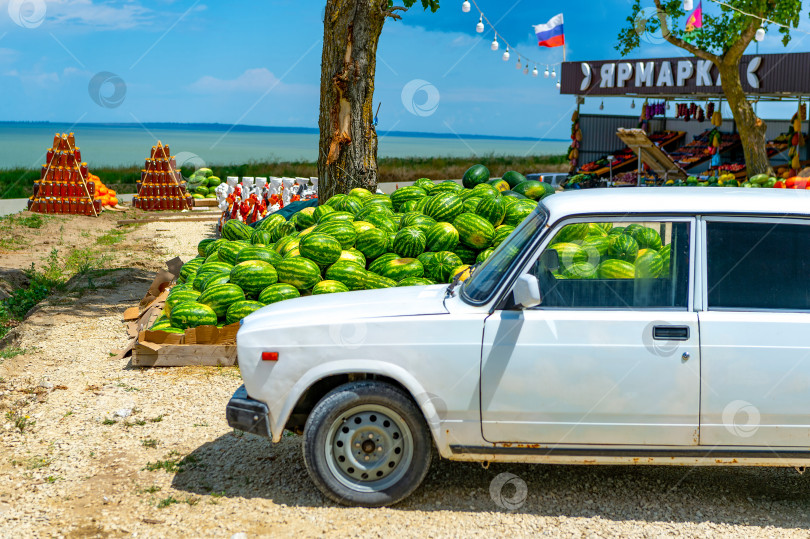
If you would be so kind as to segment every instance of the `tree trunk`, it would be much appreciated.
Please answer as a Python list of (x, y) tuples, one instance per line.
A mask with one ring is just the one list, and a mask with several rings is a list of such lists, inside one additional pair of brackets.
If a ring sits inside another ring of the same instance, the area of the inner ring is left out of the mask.
[(336, 193), (346, 193), (356, 187), (363, 187), (375, 192), (377, 183), (377, 137), (373, 122), (373, 97), (377, 47), (386, 14), (383, 8), (387, 3), (382, 0), (327, 0), (324, 18), (324, 33), (321, 72), (319, 128), (320, 132), (318, 165), (319, 185), (319, 197), (322, 203)]
[(747, 99), (741, 84), (739, 60), (735, 61), (724, 61), (718, 65), (721, 76), (721, 84), (736, 124), (741, 139), (748, 177), (762, 173), (773, 174), (766, 148), (766, 124), (755, 113), (751, 104)]

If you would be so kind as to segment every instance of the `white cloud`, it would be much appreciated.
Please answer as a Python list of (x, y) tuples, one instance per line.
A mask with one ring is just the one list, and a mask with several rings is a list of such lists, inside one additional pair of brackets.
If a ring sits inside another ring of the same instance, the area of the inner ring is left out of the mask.
[(194, 92), (204, 94), (247, 93), (263, 93), (272, 88), (275, 91), (280, 91), (300, 93), (311, 93), (315, 89), (308, 85), (289, 85), (281, 82), (272, 72), (265, 68), (253, 68), (245, 71), (234, 79), (222, 79), (207, 75), (202, 77), (190, 85), (188, 89)]
[(135, 1), (94, 3), (93, 0), (54, 0), (48, 2), (48, 11), (47, 18), (58, 25), (70, 25), (89, 26), (96, 30), (128, 29), (140, 26), (149, 22), (152, 17), (152, 11)]
[(33, 71), (20, 71), (13, 69), (3, 73), (3, 75), (16, 78), (20, 80), (24, 87), (45, 87), (66, 82), (70, 78), (78, 77), (86, 79), (93, 74), (88, 71), (82, 70), (73, 67), (69, 67), (64, 69), (61, 73), (55, 72), (45, 72), (37, 70)]

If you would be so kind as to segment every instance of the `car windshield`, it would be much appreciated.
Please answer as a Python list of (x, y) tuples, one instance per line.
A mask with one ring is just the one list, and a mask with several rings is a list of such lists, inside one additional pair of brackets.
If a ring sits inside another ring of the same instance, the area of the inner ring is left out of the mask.
[(506, 274), (511, 271), (526, 247), (535, 237), (547, 221), (548, 215), (541, 202), (535, 210), (531, 212), (507, 239), (496, 248), (493, 252), (473, 273), (465, 283), (462, 289), (462, 297), (472, 303), (479, 304), (489, 300)]

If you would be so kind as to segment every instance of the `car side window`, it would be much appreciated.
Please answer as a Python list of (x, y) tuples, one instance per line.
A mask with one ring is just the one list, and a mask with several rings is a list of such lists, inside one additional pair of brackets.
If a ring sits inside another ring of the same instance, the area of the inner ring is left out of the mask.
[(541, 255), (529, 270), (539, 279), (543, 302), (538, 308), (665, 308), (687, 309), (688, 304), (690, 223), (686, 222), (603, 221), (587, 223), (571, 223), (560, 228), (546, 249), (557, 251), (558, 268), (546, 267), (553, 258)]
[(810, 280), (807, 276), (810, 269), (810, 226), (799, 224), (783, 224), (759, 222), (731, 222), (709, 221), (707, 225), (707, 284), (709, 309), (725, 309), (810, 310)]

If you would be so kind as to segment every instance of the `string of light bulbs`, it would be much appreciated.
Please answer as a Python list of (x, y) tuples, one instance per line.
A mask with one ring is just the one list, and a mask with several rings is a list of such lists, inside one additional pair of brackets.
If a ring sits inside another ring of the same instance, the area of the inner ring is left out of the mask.
[[(797, 32), (810, 35), (810, 33), (772, 20), (765, 17), (760, 17), (754, 14), (748, 13), (738, 8), (720, 0), (707, 0), (719, 5), (720, 5), (744, 15), (761, 20), (763, 25), (765, 22), (790, 30), (788, 31)], [(755, 41), (760, 42), (764, 40), (766, 33), (764, 26), (760, 26), (755, 33)], [(693, 10), (694, 4), (693, 0), (683, 0), (683, 5), (684, 11), (688, 12)]]
[[(519, 56), (516, 65), (517, 70), (523, 69), (523, 73), (529, 75), (529, 64), (535, 64), (532, 70), (532, 74), (535, 78), (540, 74), (536, 65), (547, 65), (543, 73), (544, 78), (552, 78), (557, 79), (556, 67), (560, 66), (561, 62), (553, 63), (538, 62), (521, 53), (511, 45), (489, 20), (477, 4), (476, 0), (472, 0), (472, 6), (470, 0), (464, 0), (462, 4), (462, 12), (469, 13), (473, 5), (479, 13), (479, 20), (476, 26), (476, 33), (483, 33), (485, 30), (484, 22), (488, 25), (494, 34), (494, 37), (490, 47), (492, 51), (496, 51), (500, 48), (499, 37), (506, 47), (502, 57), (504, 63), (510, 59), (510, 50)], [(525, 68), (521, 63), (521, 56), (526, 61)], [(561, 84), (558, 78), (555, 87), (560, 88)]]

